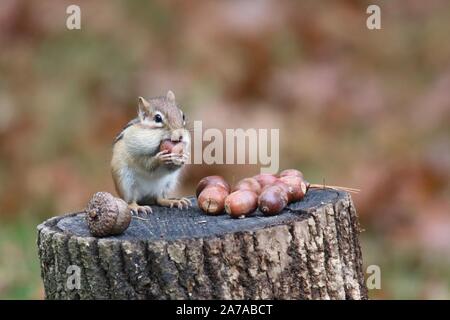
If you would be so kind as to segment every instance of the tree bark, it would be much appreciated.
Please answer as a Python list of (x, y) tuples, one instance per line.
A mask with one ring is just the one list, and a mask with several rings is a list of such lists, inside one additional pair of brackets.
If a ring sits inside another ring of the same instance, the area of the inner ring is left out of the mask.
[[(232, 219), (227, 216), (207, 216), (201, 213), (195, 204), (190, 210), (182, 210), (154, 207), (148, 221), (133, 219), (128, 229), (122, 235), (97, 239), (90, 236), (83, 214), (51, 218), (38, 226), (38, 247), (46, 299), (368, 299), (362, 266), (362, 257), (358, 236), (360, 232), (357, 215), (349, 194), (330, 190), (310, 190), (304, 200), (290, 205), (282, 214), (271, 217), (263, 217), (259, 212), (244, 219)], [(80, 285), (78, 289), (66, 285), (72, 275), (69, 266), (79, 267)]]

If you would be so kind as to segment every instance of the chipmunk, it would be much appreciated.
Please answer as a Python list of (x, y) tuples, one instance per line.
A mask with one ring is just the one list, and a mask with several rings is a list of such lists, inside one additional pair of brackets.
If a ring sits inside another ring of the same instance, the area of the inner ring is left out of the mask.
[[(152, 212), (150, 204), (155, 204), (166, 207), (176, 207), (180, 209), (191, 206), (190, 200), (186, 198), (176, 199), (167, 199), (167, 193), (173, 190), (178, 181), (180, 172), (188, 157), (187, 151), (190, 144), (190, 136), (186, 127), (186, 121), (184, 113), (175, 102), (175, 94), (169, 90), (166, 96), (158, 97), (147, 100), (139, 96), (138, 101), (138, 117), (130, 121), (117, 136), (114, 143), (111, 165), (112, 175), (117, 192), (128, 204), (131, 212), (136, 214), (143, 213), (148, 214)], [(173, 142), (182, 142), (184, 146), (182, 154), (169, 153), (165, 150), (160, 152), (160, 143), (169, 139)]]

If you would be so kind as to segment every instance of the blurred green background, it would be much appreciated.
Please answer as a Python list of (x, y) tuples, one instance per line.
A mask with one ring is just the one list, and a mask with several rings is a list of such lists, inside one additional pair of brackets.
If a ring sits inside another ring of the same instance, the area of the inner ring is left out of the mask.
[[(203, 1), (195, 0), (173, 1), (35, 1), (1, 0), (0, 5), (0, 299), (42, 299), (43, 292), (36, 249), (36, 226), (48, 217), (82, 209), (91, 195), (100, 190), (114, 192), (109, 166), (113, 138), (125, 123), (135, 115), (137, 97), (161, 95), (172, 88), (190, 120), (202, 120), (205, 128), (280, 128), (281, 168), (300, 168), (310, 181), (362, 188), (362, 193), (353, 196), (365, 232), (361, 234), (365, 268), (373, 263), (381, 267), (381, 290), (370, 290), (370, 298), (403, 299), (450, 299), (450, 86), (450, 3), (446, 1), (267, 1)], [(192, 194), (196, 182), (206, 174), (219, 173), (233, 181), (258, 171), (256, 166), (223, 166), (189, 165), (178, 194)], [(373, 2), (381, 7), (382, 30), (367, 30), (366, 25), (366, 7)], [(66, 29), (66, 8), (70, 3), (81, 6), (82, 30)]]

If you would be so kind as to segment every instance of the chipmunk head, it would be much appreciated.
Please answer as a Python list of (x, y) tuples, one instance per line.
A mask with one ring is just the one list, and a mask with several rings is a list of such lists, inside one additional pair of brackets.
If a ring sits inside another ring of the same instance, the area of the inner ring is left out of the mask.
[(140, 131), (135, 136), (133, 145), (137, 144), (141, 145), (145, 144), (147, 149), (156, 147), (156, 144), (168, 139), (175, 142), (183, 142), (188, 149), (190, 142), (190, 136), (188, 130), (185, 128), (186, 124), (186, 119), (185, 115), (176, 102), (174, 92), (168, 91), (166, 95), (161, 97), (151, 98), (147, 100), (143, 97), (139, 97), (138, 102), (138, 112), (137, 125)]

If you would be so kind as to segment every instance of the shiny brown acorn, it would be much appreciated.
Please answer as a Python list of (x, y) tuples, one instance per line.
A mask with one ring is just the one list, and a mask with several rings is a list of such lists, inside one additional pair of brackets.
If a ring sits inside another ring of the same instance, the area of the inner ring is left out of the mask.
[(216, 175), (212, 175), (214, 176), (208, 176), (201, 179), (197, 185), (196, 192), (196, 197), (198, 198), (201, 192), (208, 186), (216, 185), (220, 185), (222, 187), (228, 191), (226, 192), (230, 192), (230, 187), (223, 177)]
[(184, 150), (184, 144), (181, 142), (174, 142), (168, 139), (165, 140), (160, 143), (160, 151), (167, 151), (167, 153), (169, 153), (182, 154)]
[(279, 177), (290, 176), (295, 176), (299, 177), (303, 179), (303, 177), (304, 177), (302, 172), (298, 170), (294, 169), (287, 169), (280, 172)]
[(265, 186), (270, 185), (277, 181), (277, 177), (276, 176), (272, 174), (263, 173), (261, 174), (255, 175), (253, 178), (257, 180), (261, 187), (262, 188), (267, 187)]
[(259, 209), (264, 215), (269, 216), (276, 215), (280, 213), (286, 206), (288, 202), (288, 196), (285, 190), (279, 185), (272, 185), (265, 188), (260, 195), (258, 199), (258, 205)]
[(265, 189), (272, 186), (277, 186), (283, 189), (284, 191), (287, 195), (288, 199), (288, 203), (290, 203), (294, 201), (295, 196), (294, 192), (294, 188), (290, 186), (284, 182), (278, 179), (277, 181), (270, 185), (265, 187)]
[(293, 189), (290, 191), (290, 202), (298, 201), (303, 199), (307, 191), (307, 185), (305, 181), (301, 178), (297, 176), (283, 176), (278, 179), (288, 185), (288, 186)]
[(244, 217), (254, 212), (258, 205), (258, 197), (256, 193), (252, 191), (248, 190), (238, 190), (226, 196), (225, 203), (225, 209), (228, 214), (233, 218), (237, 218)]
[(229, 193), (225, 188), (220, 185), (209, 185), (201, 191), (198, 197), (198, 205), (200, 209), (209, 215), (218, 215), (224, 213), (225, 199), (229, 194)]
[(128, 228), (131, 220), (131, 213), (126, 202), (119, 198), (117, 198), (107, 192), (96, 192), (89, 201), (85, 210), (86, 214), (86, 220), (90, 231), (93, 236), (102, 237), (121, 234)]
[(249, 190), (255, 192), (256, 194), (260, 194), (262, 188), (261, 187), (261, 186), (255, 178), (244, 178), (237, 183), (232, 190), (232, 192), (239, 190)]

